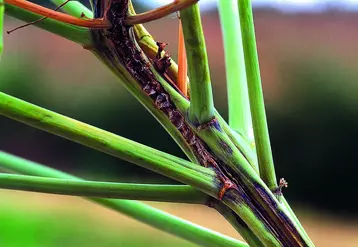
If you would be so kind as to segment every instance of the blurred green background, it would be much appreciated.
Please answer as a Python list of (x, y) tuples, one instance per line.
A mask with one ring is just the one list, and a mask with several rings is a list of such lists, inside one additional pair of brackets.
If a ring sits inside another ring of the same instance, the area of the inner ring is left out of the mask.
[[(289, 183), (289, 187), (283, 192), (299, 214), (317, 246), (358, 246), (358, 213), (355, 178), (358, 171), (356, 153), (358, 134), (358, 85), (357, 14), (333, 11), (317, 14), (284, 14), (270, 10), (261, 9), (254, 12), (262, 77), (273, 152), (278, 177), (284, 177)], [(0, 67), (0, 90), (9, 94), (38, 105), (175, 155), (184, 157), (180, 150), (161, 127), (94, 56), (79, 46), (34, 27), (30, 27), (5, 36), (5, 52)], [(193, 246), (186, 242), (151, 229), (110, 211), (74, 198), (8, 191), (0, 191), (0, 246)], [(133, 181), (166, 183), (170, 180), (135, 166), (63, 139), (0, 116), (0, 149), (92, 180), (123, 181)], [(226, 119), (227, 113), (225, 76), (223, 52), (218, 15), (215, 11), (203, 13), (203, 22), (210, 62), (216, 107)], [(163, 208), (177, 214), (233, 236), (238, 237), (228, 224), (210, 209), (185, 205), (164, 204)], [(177, 19), (169, 17), (159, 21), (146, 25), (157, 40), (169, 43), (169, 51), (176, 59)], [(18, 26), (20, 22), (6, 17), (6, 30)]]

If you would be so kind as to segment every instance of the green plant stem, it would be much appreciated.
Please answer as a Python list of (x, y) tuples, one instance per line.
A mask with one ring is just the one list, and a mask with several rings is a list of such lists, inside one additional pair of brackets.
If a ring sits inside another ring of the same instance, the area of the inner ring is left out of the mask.
[(5, 9), (4, 1), (2, 0), (0, 0), (0, 62), (1, 60), (1, 59), (3, 51), (3, 35), (4, 29), (3, 31), (4, 25), (4, 7)]
[(29, 191), (44, 193), (78, 196), (109, 198), (136, 200), (185, 203), (206, 204), (210, 197), (187, 185), (169, 185), (147, 184), (138, 184), (118, 183), (108, 182), (86, 181), (64, 179), (50, 178), (10, 174), (0, 174), (0, 188), (5, 189)]
[(264, 101), (261, 83), (260, 73), (255, 34), (251, 0), (239, 0), (239, 12), (243, 45), (247, 79), (251, 113), (252, 116), (255, 142), (257, 152), (260, 175), (262, 179), (271, 190), (276, 189), (277, 187), (277, 181), (273, 161), (268, 129), (264, 104)]
[(223, 38), (225, 58), (226, 77), (228, 98), (229, 122), (230, 127), (247, 138), (250, 142), (254, 141), (250, 107), (247, 85), (245, 63), (242, 45), (241, 29), (237, 3), (236, 1), (219, 0), (218, 5), (221, 27)]
[(209, 69), (205, 43), (203, 32), (201, 24), (199, 5), (196, 3), (180, 12), (185, 42), (188, 64), (189, 77), (191, 81), (190, 94), (190, 100), (189, 117), (190, 121), (197, 125), (206, 123), (214, 118), (214, 108), (213, 99)]
[(258, 238), (244, 222), (229, 208), (225, 205), (221, 203), (214, 203), (213, 207), (238, 231), (242, 237), (246, 240), (250, 247), (265, 247), (262, 243)]
[[(90, 200), (131, 217), (141, 222), (149, 225), (163, 231), (185, 239), (201, 246), (206, 247), (248, 247), (248, 245), (240, 241), (210, 230), (174, 216), (140, 202), (124, 200), (95, 198), (86, 198)], [(9, 154), (2, 152), (0, 154), (0, 162), (1, 166), (11, 171), (23, 174), (36, 176), (51, 177), (63, 179), (75, 179), (80, 180), (79, 178), (25, 159)]]
[[(91, 35), (89, 29), (68, 24), (48, 18), (44, 20), (35, 24), (34, 25), (40, 28), (48, 31), (58, 35), (81, 45), (84, 47), (92, 47), (92, 40)], [(27, 22), (31, 22), (40, 19), (42, 16), (33, 13), (11, 5), (7, 4), (6, 5), (5, 13), (10, 16), (14, 17), (20, 20)]]
[[(78, 1), (71, 0), (62, 7), (61, 8), (64, 12), (76, 17), (80, 18), (84, 18), (83, 17), (84, 14), (85, 18), (89, 18), (89, 19), (93, 18), (93, 14), (91, 10), (88, 9), (88, 8)], [(66, 2), (66, 0), (51, 0), (51, 2), (58, 6)]]
[(220, 183), (216, 177), (214, 171), (197, 165), (169, 154), (154, 149), (108, 132), (42, 108), (0, 92), (0, 114), (32, 126), (49, 132), (116, 157), (120, 158), (156, 172), (163, 175), (192, 186), (212, 196), (216, 197), (218, 194)]

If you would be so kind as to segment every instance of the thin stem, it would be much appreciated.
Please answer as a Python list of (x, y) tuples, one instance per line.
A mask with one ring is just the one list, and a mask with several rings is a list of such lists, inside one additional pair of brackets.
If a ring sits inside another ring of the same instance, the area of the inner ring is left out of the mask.
[(3, 33), (4, 29), (3, 31), (4, 23), (4, 10), (5, 6), (3, 0), (0, 0), (0, 62), (1, 60), (1, 59), (3, 51)]
[(198, 189), (215, 197), (218, 195), (219, 188), (218, 187), (220, 183), (216, 177), (214, 171), (197, 165), (169, 154), (160, 151), (146, 146), (97, 128), (75, 120), (31, 104), (0, 92), (0, 114), (32, 126), (57, 135), (116, 157), (120, 158), (181, 182), (185, 184), (191, 185)]
[[(248, 245), (238, 240), (226, 236), (174, 216), (140, 202), (134, 201), (112, 199), (90, 198), (86, 198), (88, 199), (102, 205), (124, 214), (137, 220), (163, 231), (185, 239), (201, 246), (206, 247), (215, 247), (219, 246), (232, 247), (248, 247)], [(1, 166), (14, 172), (29, 175), (58, 178), (63, 179), (80, 179), (74, 176), (65, 173), (42, 165), (28, 160), (23, 159), (13, 155), (2, 152), (0, 152), (0, 160)]]
[(242, 42), (240, 22), (237, 2), (235, 1), (219, 0), (218, 5), (221, 27), (223, 38), (225, 58), (226, 77), (228, 98), (229, 122), (230, 127), (247, 138), (252, 143), (254, 140), (249, 99), (247, 85), (245, 63)]
[(112, 198), (134, 200), (155, 201), (185, 203), (206, 204), (210, 197), (187, 185), (169, 185), (147, 184), (133, 184), (108, 182), (86, 181), (67, 179), (49, 178), (23, 175), (9, 174), (0, 174), (0, 188), (5, 189), (29, 191), (44, 193), (78, 196)]
[(262, 179), (271, 190), (277, 188), (277, 183), (274, 166), (270, 142), (265, 110), (264, 101), (261, 83), (259, 64), (257, 51), (253, 17), (251, 2), (251, 0), (240, 0), (238, 9), (242, 28), (241, 31), (242, 35), (245, 61), (250, 105), (253, 123), (255, 142), (257, 152), (260, 175)]
[(5, 0), (6, 3), (10, 5), (16, 6), (23, 9), (30, 11), (39, 15), (48, 17), (49, 18), (53, 19), (66, 23), (78, 26), (92, 28), (109, 28), (110, 26), (109, 22), (108, 22), (104, 19), (88, 19), (86, 20), (75, 17), (59, 12), (52, 10), (49, 9), (39, 5), (32, 3), (28, 1), (20, 0)]
[(126, 24), (130, 25), (146, 23), (155, 20), (162, 18), (168, 15), (184, 9), (190, 6), (199, 1), (200, 0), (175, 0), (175, 1), (159, 8), (145, 12), (145, 13), (138, 14), (131, 16), (127, 17)]
[(221, 203), (214, 203), (213, 207), (238, 231), (242, 237), (246, 240), (250, 247), (265, 247), (262, 243), (258, 238), (242, 220), (228, 207), (225, 205)]
[(214, 117), (214, 108), (212, 90), (207, 56), (205, 42), (201, 23), (200, 12), (198, 2), (190, 7), (179, 12), (180, 13), (184, 35), (188, 63), (189, 77), (191, 81), (191, 86), (189, 116), (190, 121), (196, 124), (203, 124), (211, 121)]
[[(93, 14), (91, 10), (78, 1), (73, 0), (69, 0), (71, 1), (64, 6), (60, 8), (65, 12), (75, 17), (80, 18), (86, 17), (86, 19), (91, 19), (93, 18)], [(56, 5), (61, 5), (65, 3), (67, 1), (65, 0), (50, 0)]]
[[(34, 25), (48, 31), (70, 40), (75, 42), (85, 47), (91, 47), (92, 43), (91, 35), (89, 29), (68, 24), (58, 21), (51, 19), (47, 19), (42, 21), (35, 24)], [(33, 13), (29, 11), (23, 9), (12, 5), (6, 4), (5, 13), (10, 16), (14, 17), (20, 20), (27, 22), (31, 22), (39, 19), (41, 16)]]

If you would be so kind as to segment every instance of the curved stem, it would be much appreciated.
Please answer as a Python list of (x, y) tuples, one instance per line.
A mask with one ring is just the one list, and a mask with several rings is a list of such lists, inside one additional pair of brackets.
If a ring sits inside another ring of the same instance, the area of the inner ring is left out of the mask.
[[(0, 188), (5, 189), (28, 191), (44, 193), (78, 196), (110, 198), (134, 200), (154, 201), (184, 203), (206, 204), (210, 197), (187, 185), (169, 185), (147, 184), (138, 184), (118, 183), (108, 182), (86, 181), (40, 177), (11, 174), (0, 174)], [(4, 156), (0, 151), (0, 167), (1, 165), (1, 160)]]
[(246, 76), (245, 63), (242, 45), (241, 29), (237, 2), (235, 1), (220, 0), (218, 3), (218, 7), (221, 25), (221, 29), (223, 37), (225, 60), (226, 76), (228, 100), (229, 122), (230, 127), (247, 138), (250, 142), (254, 142), (252, 123), (248, 93)]
[(173, 2), (161, 7), (144, 13), (133, 15), (134, 16), (129, 16), (126, 21), (126, 24), (131, 25), (145, 23), (162, 18), (168, 15), (178, 11), (182, 10), (199, 1), (200, 0), (175, 0)]
[(205, 42), (201, 23), (199, 5), (196, 3), (190, 7), (181, 11), (180, 12), (185, 42), (188, 63), (189, 77), (191, 82), (191, 86), (189, 116), (190, 121), (197, 125), (203, 124), (211, 121), (214, 117), (214, 108), (212, 90), (207, 56)]
[[(140, 202), (124, 200), (95, 198), (86, 198), (88, 199), (102, 205), (112, 209), (165, 232), (169, 233), (187, 240), (204, 247), (215, 247), (219, 246), (232, 247), (248, 247), (248, 245), (238, 240), (226, 236), (177, 217)], [(2, 152), (0, 154), (1, 166), (14, 172), (30, 175), (66, 179), (73, 179), (82, 180), (74, 176), (65, 173), (42, 165), (34, 162), (30, 161)]]
[(106, 21), (103, 19), (89, 19), (85, 20), (75, 17), (43, 7), (39, 5), (23, 0), (5, 0), (6, 3), (10, 5), (16, 6), (23, 9), (37, 14), (43, 16), (66, 23), (78, 26), (92, 28), (109, 28), (110, 24)]
[(257, 152), (260, 175), (262, 179), (271, 190), (276, 189), (277, 187), (277, 183), (273, 160), (270, 142), (263, 95), (261, 83), (259, 63), (257, 54), (255, 34), (251, 0), (239, 0), (239, 15), (242, 28), (241, 31), (242, 35), (245, 61), (249, 96), (251, 112), (253, 123), (255, 142)]
[[(51, 19), (46, 19), (42, 21), (35, 24), (34, 25), (48, 31), (58, 35), (81, 45), (84, 47), (91, 47), (92, 43), (91, 33), (90, 35), (89, 29), (68, 24), (58, 21)], [(27, 22), (32, 22), (42, 17), (39, 15), (23, 9), (12, 5), (6, 4), (6, 8), (5, 13), (10, 16), (14, 17), (20, 20)]]

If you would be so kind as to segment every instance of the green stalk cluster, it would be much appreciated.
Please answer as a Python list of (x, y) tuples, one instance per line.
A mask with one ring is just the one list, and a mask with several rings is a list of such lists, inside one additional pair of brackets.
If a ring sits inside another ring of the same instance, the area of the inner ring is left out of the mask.
[[(0, 152), (0, 165), (12, 171), (34, 176), (51, 177), (43, 178), (6, 174), (0, 175), (0, 187), (4, 188), (93, 197), (118, 197), (122, 199), (142, 199), (166, 201), (199, 203), (204, 204), (208, 202), (230, 222), (251, 246), (314, 246), (283, 197), (278, 198), (271, 192), (277, 190), (277, 184), (270, 144), (264, 105), (255, 37), (251, 0), (230, 1), (219, 0), (219, 12), (223, 34), (228, 92), (229, 124), (217, 113), (214, 107), (208, 61), (198, 3), (180, 11), (188, 60), (190, 84), (190, 102), (177, 91), (156, 68), (158, 62), (153, 57), (155, 41), (140, 24), (131, 29), (114, 27), (110, 30), (90, 30), (47, 19), (35, 25), (89, 48), (115, 74), (122, 83), (147, 109), (163, 126), (193, 163), (187, 161), (28, 103), (0, 92), (0, 114), (117, 157), (181, 182), (188, 186), (157, 186), (96, 182), (79, 180), (72, 176)], [(242, 243), (219, 235), (139, 203), (130, 201), (92, 198), (90, 199), (154, 226), (203, 246), (248, 246)], [(77, 1), (72, 1), (63, 7), (64, 11), (79, 18), (91, 18), (93, 13)], [(26, 21), (35, 20), (40, 16), (7, 4), (5, 13)], [(111, 1), (104, 0), (94, 7), (96, 13), (109, 13)], [(116, 30), (122, 31), (127, 40), (120, 43), (106, 40), (117, 35)], [(135, 59), (125, 59), (117, 54), (136, 54), (139, 44), (143, 49)], [(172, 78), (177, 76), (177, 68), (174, 63), (173, 67), (167, 69), (167, 75)], [(115, 3), (127, 5), (129, 15), (134, 13), (129, 0), (122, 0)], [(56, 5), (63, 4), (64, 0), (52, 0)], [(117, 20), (116, 25), (122, 25), (123, 20)], [(116, 47), (112, 44), (123, 44), (122, 48)], [(147, 65), (140, 68), (134, 69), (142, 64)], [(161, 104), (160, 100), (165, 100), (166, 105)]]

